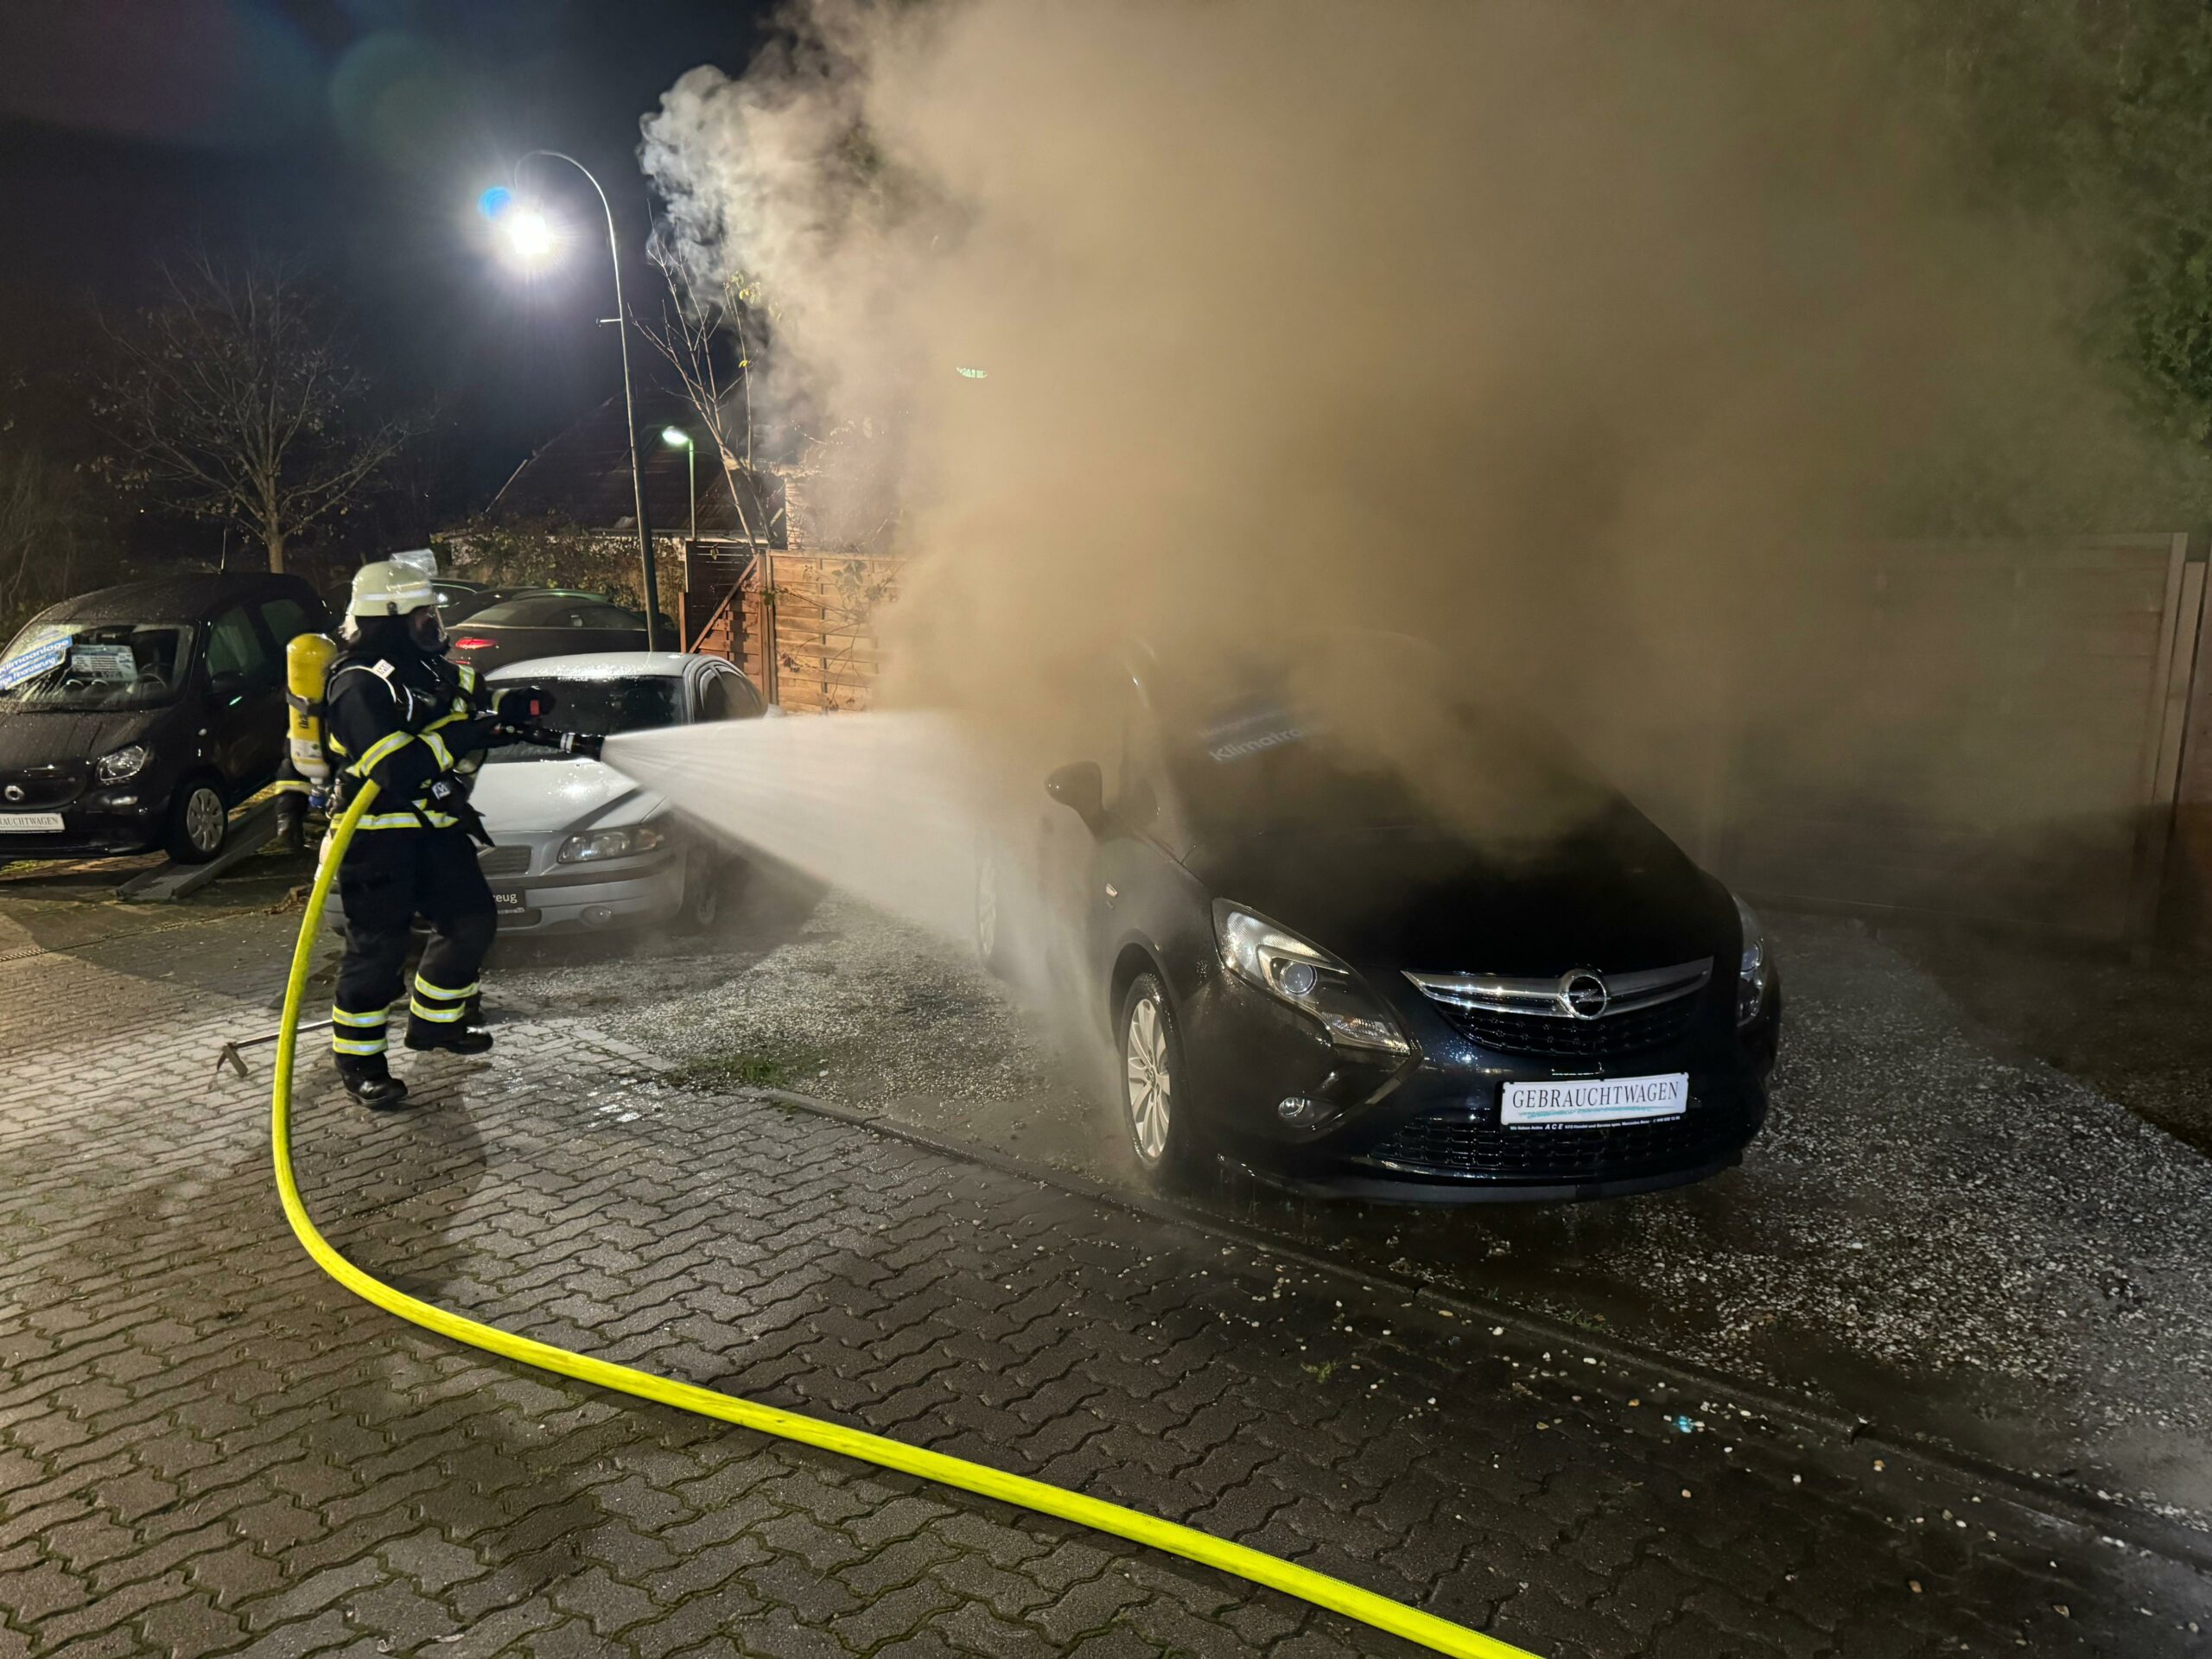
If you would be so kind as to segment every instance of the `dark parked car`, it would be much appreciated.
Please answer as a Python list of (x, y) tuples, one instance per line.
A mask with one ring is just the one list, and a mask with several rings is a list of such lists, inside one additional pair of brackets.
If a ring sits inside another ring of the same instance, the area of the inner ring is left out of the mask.
[[(1257, 674), (1233, 690), (1168, 672), (1141, 653), (1086, 706), (1110, 713), (1091, 753), (1058, 767), (1028, 829), (988, 846), (977, 878), (976, 937), (986, 962), (1004, 972), (1050, 943), (1110, 1027), (1124, 1127), (1140, 1165), (1164, 1175), (1217, 1148), (1302, 1190), (1393, 1199), (1582, 1198), (1688, 1183), (1730, 1166), (1762, 1127), (1782, 1006), (1778, 979), (1752, 914), (1630, 804), (1529, 721), (1489, 713), (1412, 671), (1417, 648), (1402, 640), (1376, 662), (1363, 715), (1383, 727), (1323, 721), (1285, 678)], [(1357, 732), (1411, 733), (1384, 766)]]
[[(442, 620), (449, 632), (458, 622), (490, 606), (524, 594), (557, 591), (529, 586), (493, 586), (446, 577), (435, 577), (432, 584), (437, 598)], [(333, 619), (345, 615), (351, 597), (351, 579), (323, 595)]]
[(110, 588), (53, 606), (30, 620), (0, 655), (0, 858), (128, 853), (162, 845), (180, 861), (205, 861), (223, 847), (230, 808), (273, 779), (285, 748), (283, 648), (295, 635), (327, 626), (325, 607), (304, 581), (267, 574), (181, 576)]
[[(644, 613), (613, 604), (597, 594), (557, 590), (528, 590), (475, 612), (461, 626), (448, 626), (453, 658), (486, 674), (498, 666), (550, 656), (614, 651), (639, 651), (646, 648)], [(662, 616), (657, 623), (662, 650), (675, 650), (677, 632), (672, 622)]]

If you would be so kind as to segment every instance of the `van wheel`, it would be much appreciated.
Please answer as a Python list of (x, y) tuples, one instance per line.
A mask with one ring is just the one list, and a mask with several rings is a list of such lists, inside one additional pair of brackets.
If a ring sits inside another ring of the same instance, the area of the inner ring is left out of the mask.
[(1161, 982), (1149, 972), (1138, 975), (1125, 995), (1119, 1019), (1123, 1123), (1137, 1162), (1147, 1174), (1162, 1184), (1188, 1176), (1200, 1163), (1200, 1141), (1194, 1118), (1177, 1021)]
[(179, 786), (172, 803), (165, 846), (170, 857), (180, 865), (208, 862), (222, 850), (229, 832), (227, 807), (213, 778), (204, 776), (186, 779)]

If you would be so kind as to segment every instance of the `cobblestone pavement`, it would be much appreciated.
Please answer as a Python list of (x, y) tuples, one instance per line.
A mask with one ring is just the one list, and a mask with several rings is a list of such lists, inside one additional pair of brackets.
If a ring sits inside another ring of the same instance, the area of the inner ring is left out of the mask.
[[(509, 1026), (493, 1064), (417, 1065), (423, 1113), (371, 1120), (312, 1068), (299, 1133), (308, 1201), (341, 1249), (413, 1293), (545, 1338), (1036, 1474), (1274, 1550), (1554, 1655), (2204, 1653), (2212, 1596), (2200, 1575), (1958, 1480), (1655, 1386), (1650, 1376), (1463, 1320), (1241, 1246), (760, 1100), (687, 1093), (583, 1025)], [(285, 1232), (265, 1164), (265, 1058), (251, 1084), (209, 1081), (217, 1044), (268, 1026), (291, 919), (245, 915), (117, 935), (1, 960), (0, 1192), (0, 1657), (145, 1653), (1305, 1655), (1401, 1650), (1387, 1639), (1237, 1581), (987, 1503), (508, 1366), (391, 1321), (325, 1281)]]

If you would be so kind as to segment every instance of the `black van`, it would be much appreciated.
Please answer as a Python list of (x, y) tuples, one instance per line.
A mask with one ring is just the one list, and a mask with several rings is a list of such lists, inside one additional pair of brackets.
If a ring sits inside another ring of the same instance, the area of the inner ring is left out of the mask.
[(131, 853), (162, 846), (180, 862), (205, 862), (224, 846), (230, 808), (272, 780), (285, 751), (283, 649), (294, 636), (327, 626), (325, 607), (306, 582), (283, 575), (188, 575), (117, 586), (58, 603), (30, 620), (0, 654), (0, 859)]

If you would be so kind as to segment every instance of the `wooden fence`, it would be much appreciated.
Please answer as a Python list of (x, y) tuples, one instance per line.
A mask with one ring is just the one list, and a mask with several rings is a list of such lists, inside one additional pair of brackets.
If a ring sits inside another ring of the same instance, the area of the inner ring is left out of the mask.
[(885, 556), (812, 550), (786, 551), (760, 550), (692, 629), (687, 603), (687, 648), (720, 654), (741, 665), (769, 700), (793, 714), (847, 710), (868, 706), (882, 663), (874, 616), (896, 589), (900, 561)]
[[(1799, 602), (1806, 625), (1786, 715), (1751, 725), (1735, 758), (1722, 866), (1743, 890), (1772, 899), (1871, 912), (1949, 916), (2108, 942), (2147, 942), (2158, 922), (2190, 704), (2208, 699), (2197, 664), (2206, 567), (2183, 534), (2039, 543), (1912, 543), (1845, 550), (1830, 564), (1827, 588)], [(2212, 798), (2212, 757), (2193, 755)]]

